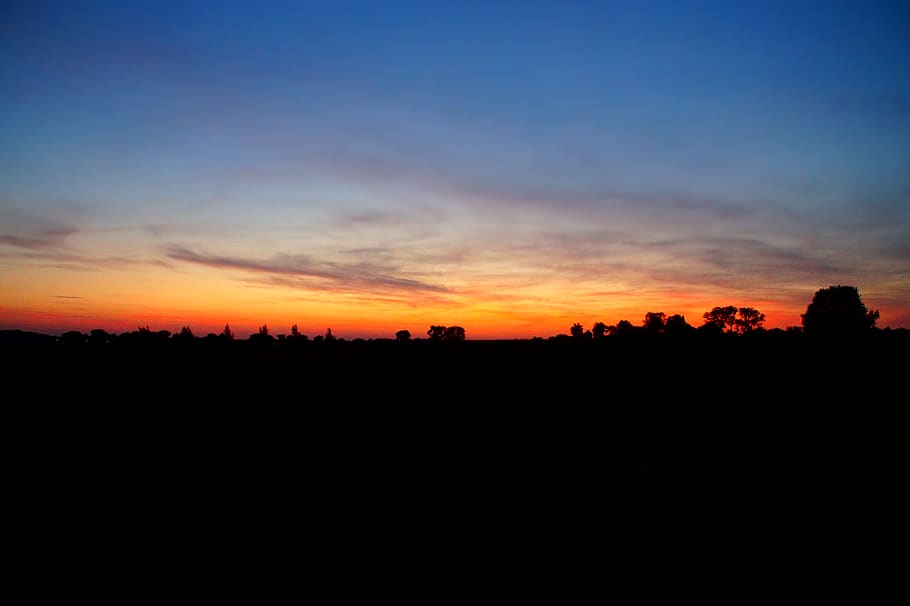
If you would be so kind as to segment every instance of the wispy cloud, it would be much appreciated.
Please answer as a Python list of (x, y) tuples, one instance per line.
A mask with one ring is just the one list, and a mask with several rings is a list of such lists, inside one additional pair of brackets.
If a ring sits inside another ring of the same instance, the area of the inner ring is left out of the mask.
[[(174, 260), (224, 269), (230, 269), (297, 278), (298, 282), (284, 281), (282, 285), (315, 286), (320, 281), (329, 282), (339, 289), (361, 290), (365, 288), (373, 288), (385, 290), (420, 291), (443, 293), (449, 291), (446, 287), (401, 275), (396, 268), (381, 264), (364, 261), (344, 262), (316, 260), (304, 255), (276, 255), (266, 259), (254, 259), (201, 253), (182, 247), (176, 246), (166, 249), (167, 258)], [(318, 282), (304, 282), (311, 279)]]
[(4, 233), (0, 234), (0, 243), (19, 248), (34, 250), (45, 250), (61, 246), (66, 238), (78, 232), (76, 228), (64, 226), (58, 227), (47, 227), (21, 234), (16, 234)]

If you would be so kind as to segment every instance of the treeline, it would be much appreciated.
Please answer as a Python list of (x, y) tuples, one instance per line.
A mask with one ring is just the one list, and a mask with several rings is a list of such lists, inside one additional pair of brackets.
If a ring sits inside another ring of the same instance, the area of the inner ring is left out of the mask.
[[(688, 323), (684, 316), (677, 314), (668, 316), (662, 312), (647, 312), (641, 325), (637, 326), (625, 319), (612, 326), (599, 321), (588, 331), (578, 322), (570, 327), (570, 335), (575, 338), (599, 338), (610, 335), (653, 334), (687, 335), (696, 333), (709, 334), (759, 334), (764, 332), (765, 314), (752, 307), (728, 305), (714, 307), (702, 315), (704, 323), (697, 328)], [(836, 285), (820, 289), (816, 292), (805, 313), (801, 315), (802, 326), (789, 326), (786, 330), (772, 329), (773, 333), (808, 333), (814, 335), (838, 336), (863, 334), (873, 330), (880, 315), (879, 310), (868, 310), (862, 300), (857, 287)], [(569, 335), (557, 335), (564, 338)]]
[[(425, 339), (412, 339), (410, 331), (401, 330), (396, 333), (394, 339), (387, 338), (371, 339), (356, 338), (349, 340), (335, 335), (330, 327), (324, 333), (311, 338), (299, 330), (296, 324), (291, 327), (288, 333), (273, 334), (268, 325), (264, 324), (246, 339), (237, 338), (228, 323), (220, 333), (209, 333), (204, 336), (197, 336), (189, 326), (184, 326), (178, 331), (173, 333), (167, 330), (154, 330), (147, 326), (117, 334), (98, 328), (85, 333), (73, 330), (57, 336), (22, 330), (0, 330), (0, 343), (26, 345), (47, 345), (52, 344), (72, 348), (82, 347), (95, 348), (119, 345), (140, 347), (169, 346), (209, 346), (215, 348), (244, 347), (248, 346), (259, 349), (278, 348), (294, 349), (309, 346), (317, 347), (335, 344), (373, 342), (402, 342), (419, 341)], [(465, 328), (458, 326), (431, 325), (427, 332), (427, 342), (449, 342), (465, 340)]]
[[(589, 331), (580, 323), (573, 324), (569, 330), (572, 338), (592, 338), (597, 339), (613, 335), (658, 334), (678, 335), (711, 334), (750, 334), (764, 332), (765, 315), (754, 308), (731, 306), (717, 307), (703, 314), (704, 324), (697, 328), (688, 323), (684, 315), (676, 314), (669, 316), (663, 312), (647, 312), (641, 325), (637, 326), (626, 320), (622, 320), (615, 325), (607, 325), (602, 322), (596, 322)], [(801, 332), (801, 327), (789, 327), (786, 332)], [(557, 335), (558, 339), (569, 335)]]
[[(765, 330), (766, 315), (753, 307), (731, 305), (714, 307), (703, 314), (703, 323), (697, 327), (689, 323), (683, 315), (649, 311), (638, 325), (623, 319), (613, 326), (599, 321), (588, 329), (580, 323), (573, 323), (568, 333), (548, 337), (549, 341), (598, 340), (610, 337), (652, 337), (656, 335), (671, 337), (763, 336), (800, 335), (831, 337), (849, 337), (880, 333), (906, 333), (906, 329), (878, 329), (875, 325), (879, 317), (878, 310), (868, 310), (862, 301), (857, 288), (850, 286), (831, 286), (817, 291), (801, 318), (802, 325)], [(243, 343), (258, 349), (276, 348), (290, 350), (348, 342), (343, 338), (336, 336), (331, 328), (312, 338), (301, 332), (295, 323), (287, 333), (274, 334), (265, 323), (245, 340), (237, 339), (229, 324), (225, 324), (221, 332), (198, 337), (188, 325), (173, 333), (167, 330), (153, 330), (148, 326), (115, 335), (99, 328), (86, 333), (72, 330), (56, 336), (16, 330), (0, 332), (0, 341), (7, 345), (58, 344), (63, 347), (76, 348), (83, 346), (91, 348), (105, 347), (117, 344), (130, 347), (152, 347), (167, 344), (188, 347), (201, 344), (213, 348), (241, 347)], [(434, 325), (428, 327), (426, 339), (413, 339), (409, 330), (398, 330), (392, 338), (368, 339), (379, 342), (408, 342), (425, 340), (429, 342), (457, 342), (466, 340), (466, 330), (462, 326)], [(363, 343), (367, 339), (355, 338), (350, 342)], [(535, 337), (529, 341), (543, 341), (543, 337)]]

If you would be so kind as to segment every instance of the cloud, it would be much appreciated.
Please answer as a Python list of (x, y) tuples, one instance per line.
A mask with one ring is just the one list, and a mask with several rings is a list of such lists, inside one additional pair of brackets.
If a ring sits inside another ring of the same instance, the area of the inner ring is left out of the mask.
[(318, 281), (330, 282), (337, 288), (359, 291), (366, 289), (374, 289), (400, 291), (421, 291), (441, 293), (449, 292), (446, 287), (403, 276), (396, 273), (396, 268), (386, 265), (363, 261), (350, 262), (318, 261), (303, 255), (276, 255), (267, 259), (252, 259), (199, 253), (183, 247), (175, 246), (165, 250), (169, 259), (224, 269), (231, 269), (297, 278), (297, 282), (285, 280), (282, 284), (288, 286), (312, 287), (318, 285)]
[[(46, 218), (36, 214), (15, 209), (0, 208), (0, 263), (17, 264), (24, 262), (35, 266), (80, 271), (102, 269), (125, 269), (148, 265), (169, 268), (174, 267), (167, 260), (152, 257), (144, 245), (150, 238), (159, 239), (178, 230), (187, 231), (185, 227), (179, 224), (149, 223), (103, 226), (81, 224), (77, 226)], [(6, 200), (0, 200), (0, 204), (6, 204)]]
[(78, 232), (76, 228), (64, 226), (58, 227), (48, 227), (32, 231), (31, 233), (19, 234), (0, 234), (0, 243), (15, 247), (33, 250), (44, 250), (56, 248), (62, 245), (67, 237)]

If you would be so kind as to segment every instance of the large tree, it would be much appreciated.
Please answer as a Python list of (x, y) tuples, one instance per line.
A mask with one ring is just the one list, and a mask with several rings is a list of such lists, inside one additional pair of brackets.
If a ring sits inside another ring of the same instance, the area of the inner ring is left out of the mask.
[(736, 316), (738, 309), (736, 306), (727, 306), (723, 307), (715, 307), (703, 314), (703, 319), (705, 320), (705, 324), (714, 326), (718, 329), (731, 333), (734, 331), (737, 323)]
[(739, 316), (736, 322), (736, 328), (742, 333), (749, 333), (760, 328), (766, 319), (765, 315), (756, 309), (748, 307), (741, 307), (738, 311)]
[(808, 334), (857, 334), (868, 330), (874, 327), (876, 321), (880, 316), (878, 310), (869, 311), (863, 303), (857, 287), (838, 285), (820, 289), (816, 292), (807, 308), (806, 313), (801, 315), (804, 331)]

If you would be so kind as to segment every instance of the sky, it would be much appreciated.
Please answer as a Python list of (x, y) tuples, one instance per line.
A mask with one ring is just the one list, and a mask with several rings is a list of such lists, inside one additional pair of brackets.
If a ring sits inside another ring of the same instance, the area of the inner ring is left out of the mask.
[(836, 284), (857, 286), (867, 307), (881, 311), (879, 326), (910, 327), (910, 3), (873, 1), (585, 2), (397, 2), (49, 2), (0, 0), (0, 326), (58, 334), (66, 330), (192, 329), (196, 333), (218, 332), (228, 322), (239, 336), (265, 323), (277, 334), (295, 324), (312, 337), (330, 327), (340, 337), (391, 337), (400, 328), (422, 336), (431, 324), (463, 325), (469, 338), (524, 338), (567, 333), (572, 323), (640, 321), (649, 310), (682, 315), (695, 327), (714, 305), (750, 306), (767, 314), (766, 328), (796, 326), (816, 290)]

